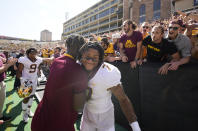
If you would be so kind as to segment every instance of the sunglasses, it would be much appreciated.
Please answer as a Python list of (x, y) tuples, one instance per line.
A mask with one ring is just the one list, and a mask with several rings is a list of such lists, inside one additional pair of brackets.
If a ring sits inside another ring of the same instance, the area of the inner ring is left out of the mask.
[(146, 26), (144, 26), (142, 27), (148, 29), (150, 27)]
[(96, 58), (92, 58), (87, 56), (82, 59), (87, 60), (92, 60), (92, 62), (98, 62), (98, 59)]
[(173, 29), (174, 31), (178, 30), (178, 27), (169, 27), (169, 30)]

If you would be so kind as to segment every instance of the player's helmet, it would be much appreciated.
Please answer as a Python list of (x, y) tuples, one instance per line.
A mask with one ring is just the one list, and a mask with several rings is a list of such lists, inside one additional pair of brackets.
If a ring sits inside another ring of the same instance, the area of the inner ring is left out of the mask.
[(33, 88), (33, 84), (31, 80), (25, 80), (25, 81), (21, 83), (21, 85), (18, 90), (18, 94), (20, 98), (25, 98), (29, 96), (32, 92)]

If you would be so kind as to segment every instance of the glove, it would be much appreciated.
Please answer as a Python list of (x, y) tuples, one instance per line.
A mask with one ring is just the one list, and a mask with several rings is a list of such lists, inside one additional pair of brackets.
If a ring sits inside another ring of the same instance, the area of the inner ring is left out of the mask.
[(130, 124), (130, 125), (133, 131), (141, 131), (141, 130), (137, 121), (133, 122)]

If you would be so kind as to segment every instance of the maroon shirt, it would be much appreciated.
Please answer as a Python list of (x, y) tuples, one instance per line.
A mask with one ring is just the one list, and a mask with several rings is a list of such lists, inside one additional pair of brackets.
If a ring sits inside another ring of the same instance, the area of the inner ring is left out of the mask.
[(74, 124), (77, 118), (77, 113), (73, 108), (73, 94), (76, 93), (83, 91), (88, 87), (88, 82), (87, 75), (79, 64), (76, 63), (75, 60), (66, 56), (61, 56), (55, 60), (51, 66), (50, 73), (45, 89), (44, 95), (42, 100), (39, 104), (36, 110), (35, 114), (33, 118), (31, 127), (32, 131), (45, 131), (43, 130), (50, 131), (75, 131), (74, 126)]
[[(7, 77), (6, 76), (5, 72), (4, 72), (0, 74), (0, 82), (5, 81), (3, 80)], [(0, 57), (0, 67), (4, 66), (3, 65), (3, 61)], [(0, 54), (1, 57), (5, 58), (7, 57), (3, 54)]]
[(137, 42), (138, 42), (142, 41), (143, 37), (142, 38), (142, 33), (138, 31), (133, 31), (133, 34), (130, 36), (125, 35), (127, 34), (122, 35), (119, 42), (123, 44), (124, 53), (125, 53), (128, 58), (128, 62), (133, 61), (135, 58), (137, 50)]

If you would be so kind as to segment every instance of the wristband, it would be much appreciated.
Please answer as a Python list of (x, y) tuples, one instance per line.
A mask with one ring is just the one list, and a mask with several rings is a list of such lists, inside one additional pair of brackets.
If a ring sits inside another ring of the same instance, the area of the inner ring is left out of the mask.
[(134, 123), (133, 121), (130, 125), (133, 130), (134, 131), (141, 131), (140, 126), (139, 128), (139, 124), (136, 120)]

